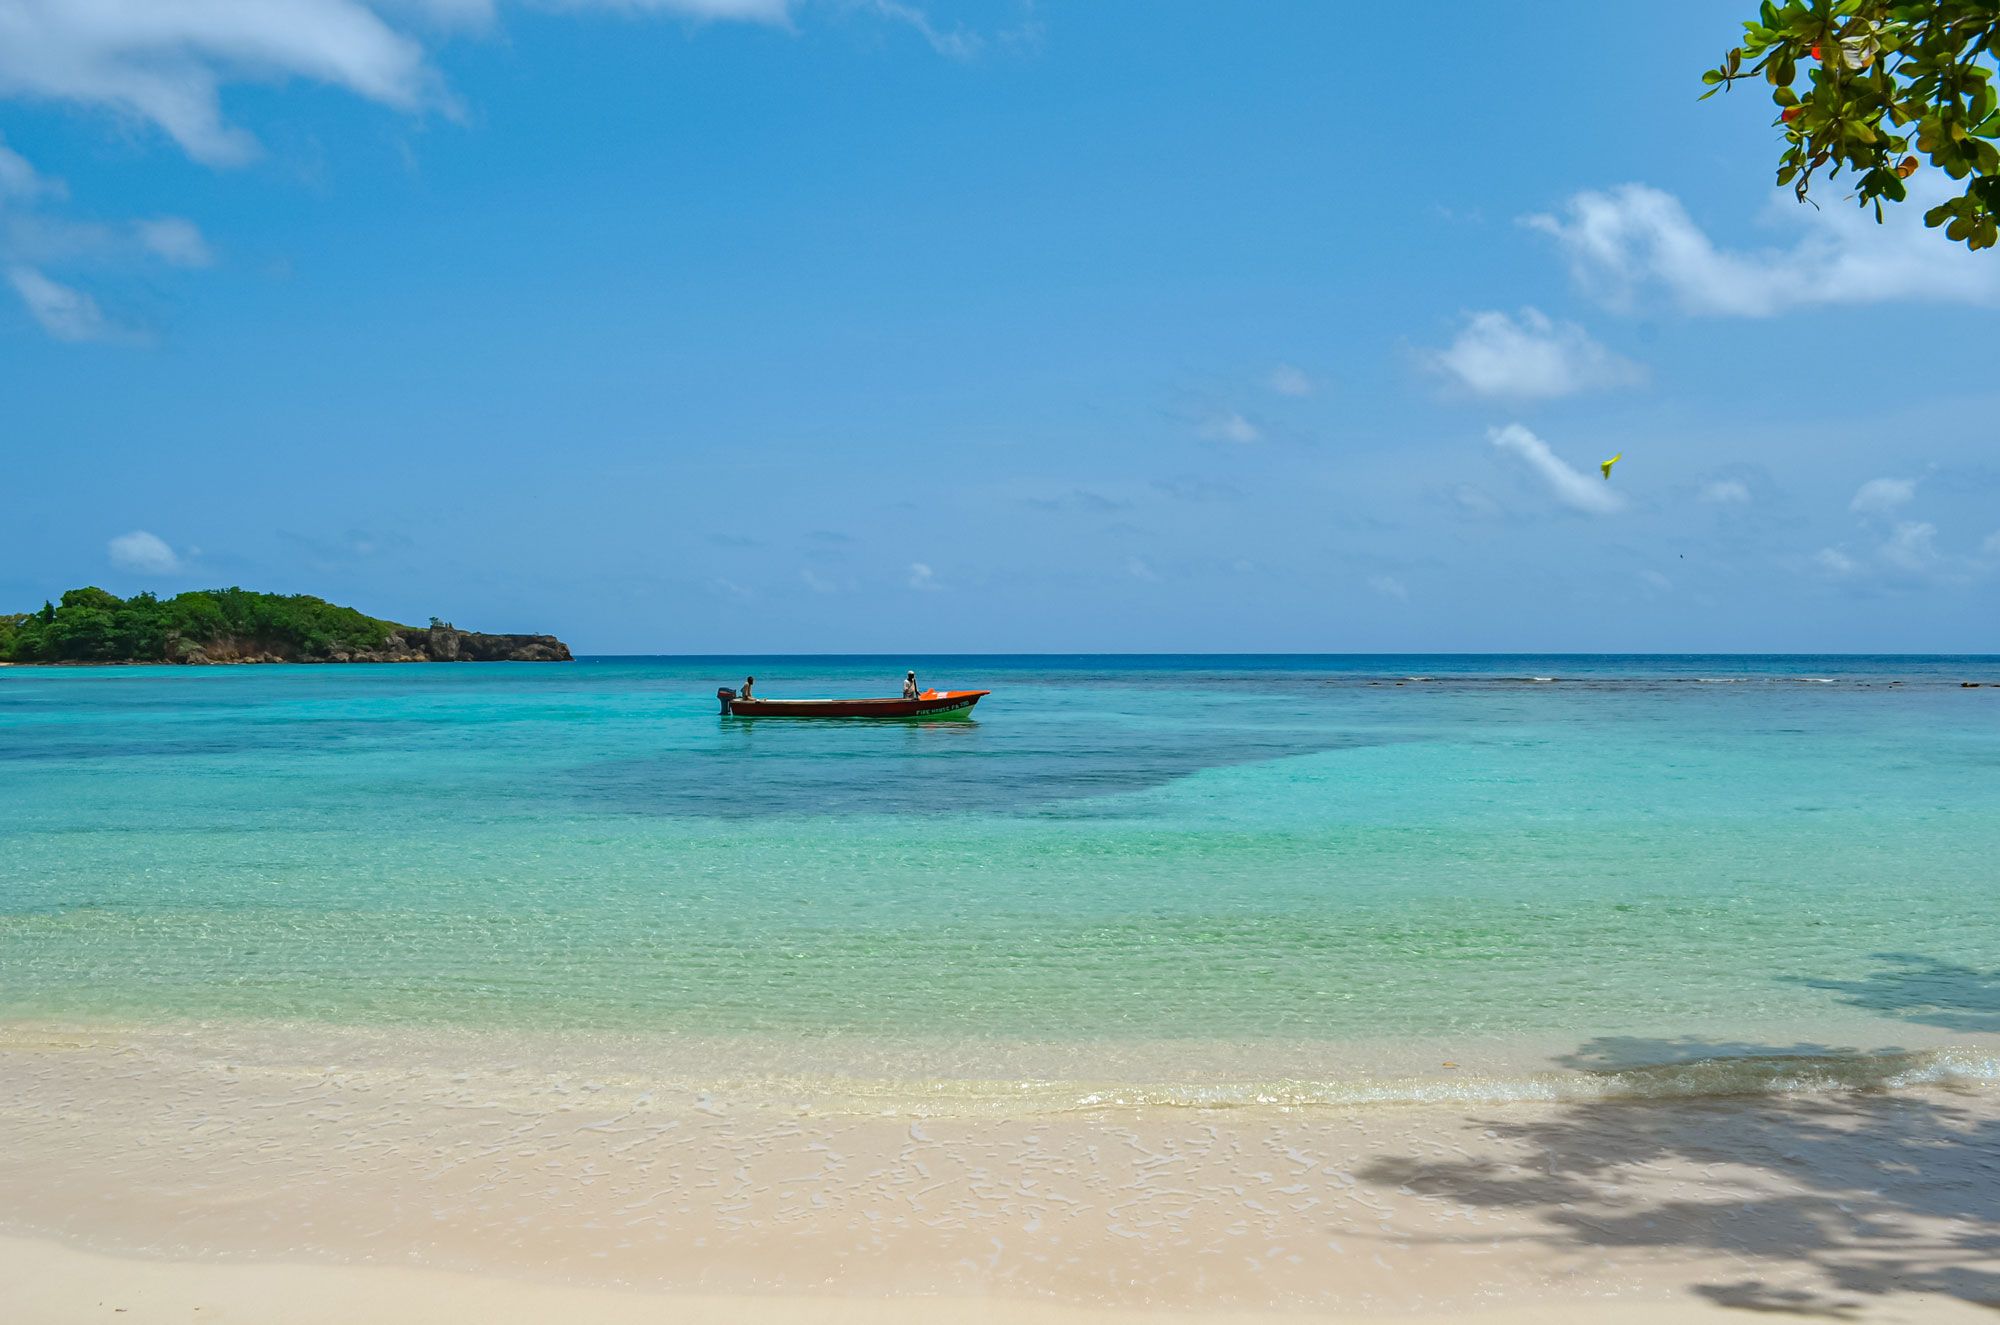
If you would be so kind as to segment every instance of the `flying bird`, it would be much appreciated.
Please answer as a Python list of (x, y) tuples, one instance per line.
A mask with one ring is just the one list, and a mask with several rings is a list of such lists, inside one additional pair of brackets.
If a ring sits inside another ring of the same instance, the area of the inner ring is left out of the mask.
[(1613, 467), (1622, 457), (1622, 451), (1601, 462), (1600, 466), (1604, 479), (1608, 481)]

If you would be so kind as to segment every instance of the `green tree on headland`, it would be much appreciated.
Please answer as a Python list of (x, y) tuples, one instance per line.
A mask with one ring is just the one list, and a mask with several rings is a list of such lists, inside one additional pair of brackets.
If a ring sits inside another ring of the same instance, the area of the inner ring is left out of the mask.
[(1907, 179), (1923, 166), (1918, 153), (1964, 189), (1925, 212), (1925, 222), (1975, 250), (1993, 246), (2000, 233), (2000, 117), (1994, 82), (1996, 56), (2000, 56), (2000, 0), (1764, 0), (1757, 19), (1745, 22), (1746, 39), (1703, 77), (1711, 95), (1743, 78), (1760, 77), (1771, 86), (1784, 141), (1776, 179), (1805, 201), (1817, 173), (1833, 177), (1846, 168), (1855, 178), (1855, 198), (1882, 218), (1883, 203), (1905, 201)]
[(311, 660), (381, 648), (391, 634), (405, 628), (308, 595), (271, 595), (234, 588), (186, 592), (163, 601), (146, 592), (123, 600), (96, 586), (65, 591), (58, 605), (45, 604), (41, 613), (0, 616), (0, 662), (171, 661), (220, 644)]

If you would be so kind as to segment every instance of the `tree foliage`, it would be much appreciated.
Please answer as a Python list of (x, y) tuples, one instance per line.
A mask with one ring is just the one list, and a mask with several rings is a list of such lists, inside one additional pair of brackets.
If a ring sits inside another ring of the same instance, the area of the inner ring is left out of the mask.
[(19, 662), (108, 661), (158, 662), (179, 659), (194, 649), (208, 649), (226, 643), (308, 660), (380, 648), (391, 633), (405, 628), (308, 595), (271, 595), (234, 588), (186, 592), (163, 601), (146, 592), (123, 600), (98, 587), (65, 591), (58, 604), (45, 604), (39, 613), (0, 616), (0, 660)]
[(1882, 217), (1884, 203), (1905, 201), (1907, 179), (1921, 167), (1920, 154), (1964, 189), (1925, 213), (1925, 222), (1975, 250), (1994, 246), (2000, 230), (2000, 115), (1994, 81), (1996, 53), (2000, 53), (2000, 0), (1763, 0), (1757, 19), (1745, 23), (1745, 41), (1703, 76), (1710, 96), (1744, 78), (1760, 77), (1771, 86), (1785, 143), (1776, 179), (1805, 201), (1816, 175), (1853, 174), (1856, 200)]

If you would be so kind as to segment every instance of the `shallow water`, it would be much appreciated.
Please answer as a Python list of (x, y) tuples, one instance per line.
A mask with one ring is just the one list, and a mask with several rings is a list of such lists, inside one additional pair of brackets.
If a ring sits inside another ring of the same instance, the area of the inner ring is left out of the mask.
[[(1587, 1074), (1720, 1057), (1779, 1062), (1987, 1045), (2000, 1029), (2000, 982), (1991, 942), (2000, 896), (2000, 660), (1833, 658), (1032, 658), (954, 659), (600, 659), (570, 665), (0, 669), (0, 1018), (149, 1025), (204, 1019), (700, 1038), (740, 1049), (739, 1075), (814, 1070), (918, 1094), (999, 1075), (1191, 1094), (1308, 1084), (1333, 1098), (1477, 1070), (1499, 1096), (1548, 1067)], [(929, 684), (992, 688), (972, 723), (752, 723), (717, 717), (712, 691), (754, 670), (766, 696), (889, 693), (907, 660)], [(1991, 1075), (1992, 1057), (1974, 1053), (1895, 1069)]]

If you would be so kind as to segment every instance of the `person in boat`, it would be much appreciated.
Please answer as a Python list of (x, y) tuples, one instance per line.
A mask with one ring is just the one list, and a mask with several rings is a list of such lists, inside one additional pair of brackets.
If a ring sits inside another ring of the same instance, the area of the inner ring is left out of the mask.
[(911, 670), (906, 673), (906, 677), (903, 687), (902, 698), (906, 700), (913, 700), (919, 698), (920, 694), (917, 684), (915, 670)]
[(754, 676), (746, 676), (738, 698), (748, 700), (753, 698), (753, 689), (755, 682)]

